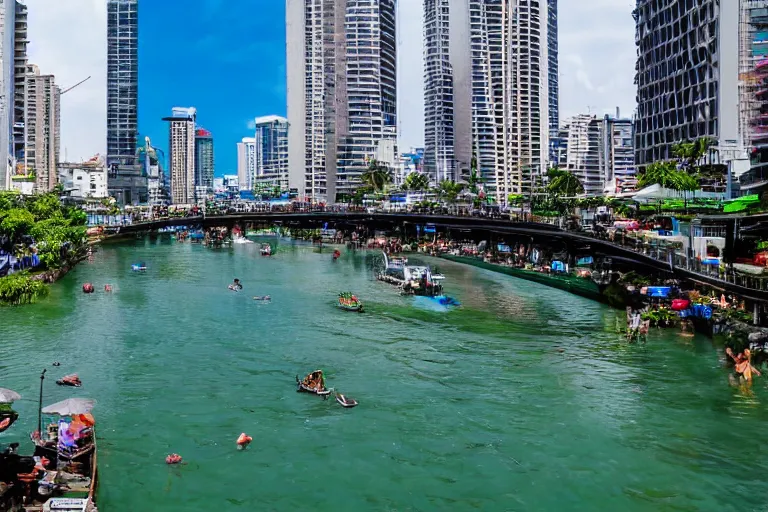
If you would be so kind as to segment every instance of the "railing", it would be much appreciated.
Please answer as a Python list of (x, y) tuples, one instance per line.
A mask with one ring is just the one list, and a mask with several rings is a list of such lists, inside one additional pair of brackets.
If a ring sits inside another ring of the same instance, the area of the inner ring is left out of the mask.
[[(704, 264), (696, 258), (690, 257), (680, 252), (678, 247), (673, 247), (670, 243), (660, 239), (650, 239), (629, 235), (624, 232), (612, 235), (591, 233), (582, 231), (570, 231), (574, 234), (596, 239), (673, 266), (709, 278), (755, 290), (768, 291), (768, 277), (755, 276), (737, 272), (730, 266)], [(507, 220), (510, 225), (523, 222), (533, 222), (552, 225), (562, 225), (558, 218), (544, 218), (528, 215), (520, 215), (514, 219), (507, 215), (503, 216), (497, 213), (482, 214), (464, 209), (423, 209), (401, 210), (396, 208), (388, 210), (353, 207), (338, 207), (308, 206), (296, 208), (277, 207), (256, 209), (248, 211), (221, 211), (163, 217), (151, 216), (143, 219), (132, 218), (122, 226), (137, 225), (167, 220), (212, 218), (263, 213), (305, 214), (310, 213), (354, 213), (428, 215), (443, 217)]]

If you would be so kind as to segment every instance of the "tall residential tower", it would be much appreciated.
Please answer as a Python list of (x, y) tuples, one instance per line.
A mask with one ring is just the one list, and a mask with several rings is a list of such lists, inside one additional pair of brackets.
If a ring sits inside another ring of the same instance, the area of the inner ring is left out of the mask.
[(162, 119), (169, 122), (169, 165), (171, 200), (172, 204), (192, 204), (195, 200), (195, 134), (196, 108), (173, 107), (172, 116)]
[(214, 144), (211, 132), (202, 128), (198, 128), (195, 133), (195, 186), (203, 188), (209, 191), (213, 189), (214, 165)]
[(361, 183), (359, 178), (372, 157), (394, 167), (396, 158), (396, 43), (395, 0), (287, 0), (286, 9), (289, 142), (289, 179), (291, 187), (298, 189), (299, 195), (314, 201), (335, 201), (337, 194), (351, 194)]
[(425, 169), (433, 181), (464, 178), (475, 160), (478, 172), (484, 179), (486, 191), (503, 203), (509, 194), (529, 192), (545, 171), (548, 160), (548, 142), (550, 135), (557, 127), (557, 67), (556, 0), (424, 0), (425, 74)]
[(107, 0), (107, 164), (125, 164), (130, 165), (134, 163), (137, 143), (138, 99), (138, 0)]

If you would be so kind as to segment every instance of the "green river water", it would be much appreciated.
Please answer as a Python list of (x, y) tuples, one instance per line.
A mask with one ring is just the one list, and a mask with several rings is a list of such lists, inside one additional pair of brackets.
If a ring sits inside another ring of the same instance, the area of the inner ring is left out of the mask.
[[(761, 511), (768, 510), (767, 378), (759, 378), (749, 392), (730, 387), (719, 353), (707, 338), (685, 339), (670, 331), (653, 331), (646, 345), (629, 345), (614, 331), (618, 312), (600, 304), (547, 287), (463, 265), (436, 261), (446, 278), (446, 291), (464, 304), (459, 310), (434, 311), (373, 278), (374, 253), (347, 253), (334, 264), (330, 253), (282, 240), (274, 258), (259, 257), (257, 243), (213, 251), (196, 245), (147, 240), (105, 247), (54, 286), (50, 297), (31, 307), (0, 309), (0, 386), (20, 391), (24, 399), (15, 405), (22, 418), (0, 438), (0, 442), (19, 440), (29, 453), (28, 433), (35, 428), (39, 373), (47, 367), (46, 404), (72, 396), (96, 398), (100, 483), (98, 498), (100, 511), (308, 510), (323, 511)], [(359, 407), (345, 410), (333, 401), (295, 392), (295, 376), (322, 367), (330, 386), (359, 400)], [(338, 291), (353, 290), (366, 304), (366, 314), (345, 313), (333, 307)], [(85, 383), (81, 389), (58, 388), (52, 380), (75, 371)], [(235, 441), (241, 431), (255, 438), (248, 451), (235, 451)], [(163, 458), (172, 451), (183, 455), (186, 465), (167, 467)], [(245, 292), (233, 293), (226, 288), (235, 276), (243, 280)], [(130, 272), (130, 263), (145, 260), (149, 269), (144, 275)], [(80, 291), (82, 282), (93, 282), (98, 292), (87, 296)], [(252, 301), (253, 294), (273, 296), (270, 305)], [(114, 294), (102, 292), (105, 282), (114, 285)]]

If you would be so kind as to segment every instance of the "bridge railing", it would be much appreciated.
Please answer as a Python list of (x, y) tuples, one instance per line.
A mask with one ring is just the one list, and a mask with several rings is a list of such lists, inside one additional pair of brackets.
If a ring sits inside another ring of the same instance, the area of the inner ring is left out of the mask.
[[(752, 275), (736, 271), (732, 266), (710, 265), (686, 254), (680, 249), (661, 239), (646, 239), (642, 237), (632, 236), (622, 232), (609, 237), (607, 233), (599, 234), (575, 230), (574, 234), (591, 237), (654, 259), (660, 262), (672, 265), (706, 277), (760, 291), (768, 291), (768, 276)], [(511, 224), (526, 222), (536, 222), (544, 224), (558, 224), (557, 219), (523, 215), (519, 216), (483, 215), (464, 209), (412, 209), (408, 212), (404, 209), (374, 209), (359, 207), (322, 206), (308, 205), (299, 207), (274, 206), (246, 212), (241, 212), (229, 210), (225, 212), (220, 211), (203, 213), (202, 218), (212, 218), (253, 213), (281, 213), (285, 214), (328, 213), (389, 213), (438, 216), (443, 217), (488, 219), (507, 221)], [(201, 218), (200, 214), (190, 214), (163, 217), (149, 216), (145, 218), (125, 217), (122, 226), (127, 226), (169, 220)]]

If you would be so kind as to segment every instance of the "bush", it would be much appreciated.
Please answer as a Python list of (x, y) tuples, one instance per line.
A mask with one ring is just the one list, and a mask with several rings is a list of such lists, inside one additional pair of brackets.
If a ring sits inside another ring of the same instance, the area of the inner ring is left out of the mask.
[(0, 279), (0, 304), (5, 305), (20, 305), (33, 303), (38, 299), (47, 296), (49, 289), (42, 281), (34, 280), (26, 273), (16, 273)]

